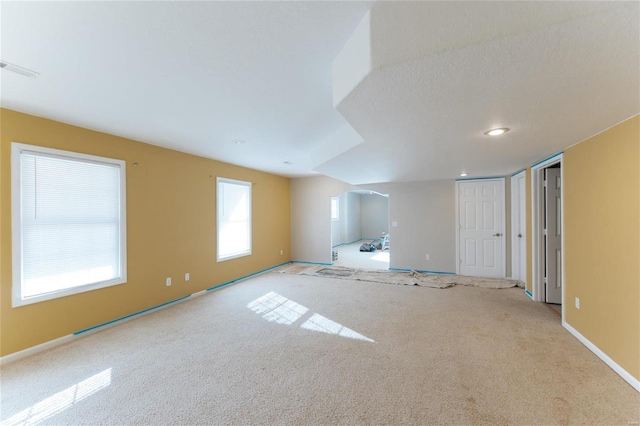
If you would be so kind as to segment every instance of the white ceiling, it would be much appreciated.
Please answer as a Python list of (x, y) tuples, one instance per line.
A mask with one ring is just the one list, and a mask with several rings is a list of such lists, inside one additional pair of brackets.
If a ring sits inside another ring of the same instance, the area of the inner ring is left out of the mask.
[[(34, 80), (2, 70), (1, 102), (4, 107), (240, 165), (290, 176), (308, 175), (316, 171), (354, 184), (453, 178), (464, 170), (472, 177), (509, 174), (640, 112), (640, 11), (638, 2), (344, 2), (44, 2), (1, 2), (1, 58), (42, 74)], [(494, 139), (482, 134), (491, 127), (511, 127), (511, 132)], [(334, 84), (339, 84), (340, 97), (332, 100), (332, 65)], [(233, 139), (247, 140), (245, 144), (232, 144)]]

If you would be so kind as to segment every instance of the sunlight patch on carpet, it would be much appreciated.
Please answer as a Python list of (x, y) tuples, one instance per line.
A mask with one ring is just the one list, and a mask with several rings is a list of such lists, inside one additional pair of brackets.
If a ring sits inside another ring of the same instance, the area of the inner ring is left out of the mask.
[[(291, 325), (307, 313), (310, 309), (272, 291), (249, 303), (247, 307), (257, 314), (261, 315), (267, 321), (285, 325)], [(375, 340), (371, 339), (319, 314), (315, 313), (300, 326), (304, 329), (336, 335), (343, 337), (375, 343)]]
[(101, 372), (67, 388), (45, 399), (1, 422), (0, 426), (22, 426), (38, 424), (67, 409), (100, 390), (108, 387), (111, 383), (111, 367)]
[(343, 326), (336, 322), (317, 314), (312, 314), (314, 315), (301, 325), (301, 328), (325, 333), (338, 335), (344, 337), (371, 342), (375, 342), (374, 340)]
[(275, 322), (279, 324), (291, 325), (307, 312), (307, 308), (274, 292), (271, 292), (249, 303), (247, 307), (258, 314), (263, 314), (263, 318), (270, 322)]

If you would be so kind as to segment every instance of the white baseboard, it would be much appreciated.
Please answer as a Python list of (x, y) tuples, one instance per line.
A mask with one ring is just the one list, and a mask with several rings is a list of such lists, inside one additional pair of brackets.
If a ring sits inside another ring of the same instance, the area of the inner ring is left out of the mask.
[(77, 336), (70, 334), (26, 349), (24, 350), (9, 354), (0, 358), (0, 367), (7, 364), (43, 351), (48, 350), (66, 343), (76, 338)]
[(600, 349), (575, 329), (563, 320), (562, 325), (567, 330), (590, 350), (603, 361), (628, 383), (637, 391), (640, 392), (640, 381), (633, 376), (613, 360)]

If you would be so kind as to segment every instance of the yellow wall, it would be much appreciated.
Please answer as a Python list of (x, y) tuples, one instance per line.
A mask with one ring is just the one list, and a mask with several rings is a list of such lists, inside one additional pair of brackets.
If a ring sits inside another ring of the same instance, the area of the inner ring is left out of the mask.
[[(565, 151), (562, 165), (564, 173), (565, 267), (565, 318), (568, 323), (633, 376), (640, 380), (640, 133), (640, 116), (636, 116)], [(574, 298), (580, 297), (580, 309), (575, 309)]]
[[(290, 208), (289, 179), (170, 150), (0, 108), (0, 251), (1, 255), (0, 268), (0, 355), (5, 355), (214, 286), (290, 260)], [(10, 145), (12, 141), (120, 159), (127, 161), (127, 244), (128, 280), (125, 284), (15, 308), (11, 308), (11, 218)], [(216, 175), (253, 182), (253, 252), (251, 256), (216, 263)], [(165, 277), (173, 277), (173, 286), (165, 286)], [(190, 282), (183, 281), (185, 272), (190, 272)]]

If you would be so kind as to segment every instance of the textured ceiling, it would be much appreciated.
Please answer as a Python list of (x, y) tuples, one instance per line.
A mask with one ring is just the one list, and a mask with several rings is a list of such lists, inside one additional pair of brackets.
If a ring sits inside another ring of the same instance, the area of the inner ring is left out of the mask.
[[(472, 177), (507, 174), (580, 141), (640, 112), (640, 3), (636, 2), (83, 2), (1, 2), (1, 59), (42, 73), (34, 80), (2, 70), (0, 101), (4, 107), (240, 165), (294, 177), (319, 172), (354, 184), (453, 178), (464, 170)], [(512, 131), (494, 139), (482, 134), (491, 127), (510, 127)], [(232, 144), (234, 139), (246, 140), (246, 144)]]
[[(375, 4), (370, 14), (370, 36), (370, 70), (335, 106), (365, 141), (317, 167), (317, 171), (353, 184), (457, 178), (461, 172), (477, 177), (509, 174), (576, 143), (640, 112), (640, 32), (638, 3), (484, 3), (424, 3), (415, 5)], [(340, 70), (346, 74), (345, 80), (354, 81), (350, 72), (363, 67), (357, 64), (333, 71), (335, 79), (340, 79)], [(483, 132), (494, 127), (509, 127), (511, 131), (499, 137), (487, 137)]]
[[(1, 103), (4, 107), (240, 165), (288, 175), (310, 174), (311, 168), (310, 151), (348, 124), (332, 106), (331, 63), (369, 8), (370, 2), (154, 2), (1, 2), (1, 59), (40, 72), (39, 78), (31, 79), (5, 71), (1, 73)], [(245, 144), (232, 144), (233, 139), (246, 140)]]

